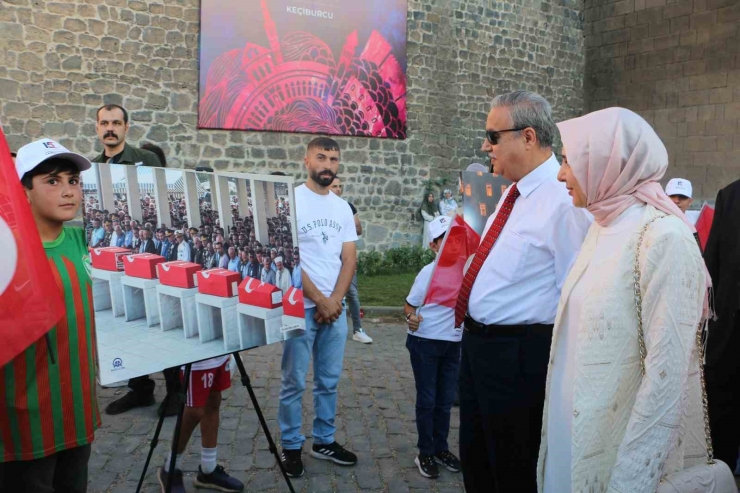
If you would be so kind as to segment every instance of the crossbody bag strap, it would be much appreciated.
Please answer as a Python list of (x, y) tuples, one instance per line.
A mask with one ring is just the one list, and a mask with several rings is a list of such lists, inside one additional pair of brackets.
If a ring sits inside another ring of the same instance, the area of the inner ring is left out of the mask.
[[(645, 343), (642, 310), (641, 277), (641, 271), (639, 261), (641, 248), (647, 231), (650, 225), (657, 220), (666, 217), (666, 215), (661, 215), (652, 219), (643, 227), (638, 240), (634, 265), (634, 285), (635, 301), (637, 313), (638, 329), (638, 339), (640, 355), (641, 372), (643, 377), (646, 375), (645, 362), (647, 352)], [(696, 337), (696, 342), (699, 353), (699, 361), (700, 379), (702, 399), (702, 412), (703, 416), (705, 437), (707, 452), (707, 464), (714, 464), (713, 449), (709, 419), (708, 406), (704, 366), (704, 350), (702, 342), (702, 322), (697, 326)]]

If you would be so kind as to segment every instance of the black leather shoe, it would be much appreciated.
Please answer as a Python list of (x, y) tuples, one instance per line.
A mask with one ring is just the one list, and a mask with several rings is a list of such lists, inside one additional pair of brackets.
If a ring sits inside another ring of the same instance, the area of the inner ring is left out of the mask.
[(152, 395), (141, 396), (130, 390), (126, 395), (110, 403), (105, 409), (105, 413), (109, 415), (117, 415), (138, 407), (144, 407), (153, 405), (155, 402), (154, 396)]

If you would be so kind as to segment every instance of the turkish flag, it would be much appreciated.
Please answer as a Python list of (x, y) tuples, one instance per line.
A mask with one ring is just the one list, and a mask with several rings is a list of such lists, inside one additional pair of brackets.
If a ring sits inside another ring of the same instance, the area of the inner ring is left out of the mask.
[(702, 252), (705, 248), (707, 243), (713, 220), (715, 211), (712, 207), (707, 204), (704, 204), (700, 212), (700, 214), (695, 225), (700, 241)]
[(6, 364), (54, 327), (64, 314), (64, 306), (62, 296), (54, 279), (23, 188), (21, 184), (3, 133), (0, 128), (0, 357), (0, 367)]
[(434, 304), (446, 306), (455, 309), (459, 292), (464, 278), (465, 268), (469, 258), (474, 254), (480, 242), (480, 235), (468, 225), (460, 215), (456, 215), (442, 243), (427, 291), (425, 295), (423, 305)]

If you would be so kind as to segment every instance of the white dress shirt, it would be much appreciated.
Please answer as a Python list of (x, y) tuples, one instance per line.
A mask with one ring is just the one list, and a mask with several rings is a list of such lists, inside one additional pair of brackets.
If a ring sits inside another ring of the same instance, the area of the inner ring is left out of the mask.
[(190, 262), (191, 259), (190, 246), (187, 241), (183, 241), (178, 245), (177, 256), (177, 261), (183, 261)]
[[(502, 325), (553, 324), (562, 286), (590, 226), (593, 217), (585, 210), (574, 207), (565, 185), (556, 180), (560, 165), (553, 154), (549, 159), (518, 182), (517, 187), (521, 195), (516, 201), (508, 220), (481, 269), (473, 286), (469, 299), (468, 314), (479, 323)], [(508, 189), (499, 202), (495, 213), (489, 217), (482, 239), (492, 224), (507, 195)]]

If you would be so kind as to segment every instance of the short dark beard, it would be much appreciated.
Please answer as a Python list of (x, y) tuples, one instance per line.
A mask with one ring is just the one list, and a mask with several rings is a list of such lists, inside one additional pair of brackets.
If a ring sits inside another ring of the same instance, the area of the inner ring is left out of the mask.
[[(329, 187), (336, 177), (336, 174), (330, 170), (323, 170), (320, 172), (315, 172), (313, 171), (309, 173), (310, 178), (316, 183), (322, 187)], [(319, 176), (325, 173), (329, 173), (331, 176), (328, 178), (323, 178)]]

